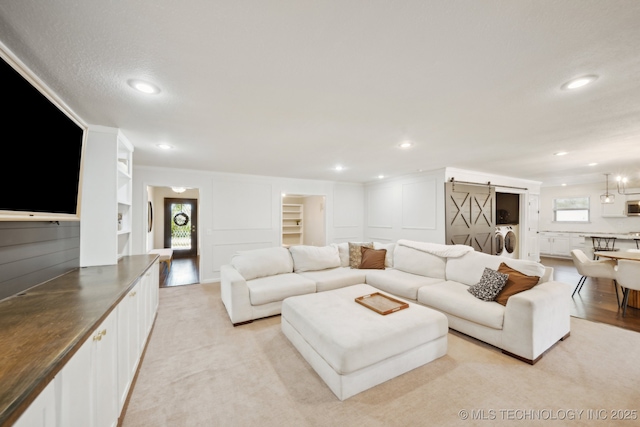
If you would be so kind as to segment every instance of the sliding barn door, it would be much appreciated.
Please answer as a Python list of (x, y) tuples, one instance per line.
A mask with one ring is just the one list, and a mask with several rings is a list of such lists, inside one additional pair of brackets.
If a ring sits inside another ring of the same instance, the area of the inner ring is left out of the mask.
[(461, 184), (447, 181), (445, 190), (446, 200), (445, 204), (446, 214), (446, 236), (447, 244), (461, 244), (471, 246), (477, 251), (494, 254), (495, 216), (495, 187), (484, 185), (477, 185)]

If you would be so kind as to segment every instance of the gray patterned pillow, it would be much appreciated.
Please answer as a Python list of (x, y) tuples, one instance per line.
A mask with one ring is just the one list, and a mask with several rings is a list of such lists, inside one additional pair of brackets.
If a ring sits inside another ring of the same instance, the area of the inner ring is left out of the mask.
[(478, 283), (469, 287), (468, 291), (477, 298), (486, 301), (493, 301), (496, 296), (502, 289), (505, 285), (509, 276), (489, 268), (485, 268), (482, 277)]

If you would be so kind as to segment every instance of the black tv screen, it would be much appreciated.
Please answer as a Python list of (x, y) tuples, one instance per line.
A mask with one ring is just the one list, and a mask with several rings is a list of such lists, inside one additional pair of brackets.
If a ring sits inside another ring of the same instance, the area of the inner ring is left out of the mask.
[(0, 198), (0, 216), (4, 219), (37, 219), (43, 217), (54, 219), (79, 219), (79, 199), (84, 132), (84, 128), (71, 118), (2, 57), (0, 61), (0, 81), (4, 88), (2, 97), (4, 108), (1, 116), (4, 142), (1, 146), (4, 165), (0, 170), (0, 176), (4, 183)]

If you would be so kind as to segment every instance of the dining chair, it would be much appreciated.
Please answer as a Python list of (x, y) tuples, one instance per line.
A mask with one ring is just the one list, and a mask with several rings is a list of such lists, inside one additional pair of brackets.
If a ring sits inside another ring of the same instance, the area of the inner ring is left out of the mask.
[(614, 287), (618, 304), (620, 307), (620, 302), (615, 274), (616, 260), (590, 260), (582, 250), (578, 249), (573, 249), (570, 253), (576, 268), (581, 276), (572, 294), (572, 298), (576, 292), (579, 293), (588, 277), (596, 278), (609, 279), (613, 280)]
[(595, 252), (600, 251), (617, 251), (620, 249), (615, 248), (616, 238), (614, 237), (605, 237), (591, 236), (594, 254), (593, 259), (596, 260), (599, 258), (595, 255)]
[(623, 309), (623, 317), (625, 316), (628, 302), (629, 291), (632, 290), (640, 291), (640, 261), (619, 259), (615, 275), (616, 280), (620, 285), (623, 290), (623, 299), (622, 303)]

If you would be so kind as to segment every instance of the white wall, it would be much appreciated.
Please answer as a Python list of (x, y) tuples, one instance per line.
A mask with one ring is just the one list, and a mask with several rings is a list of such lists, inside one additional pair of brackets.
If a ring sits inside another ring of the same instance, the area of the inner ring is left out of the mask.
[(403, 239), (441, 243), (445, 243), (444, 173), (444, 169), (376, 182), (368, 183), (365, 187), (365, 218), (364, 241), (392, 242)]
[(303, 236), (303, 242), (305, 245), (318, 246), (326, 246), (325, 226), (326, 222), (325, 215), (325, 196), (305, 196), (302, 201), (304, 208), (304, 216), (303, 227), (304, 231)]
[(530, 219), (528, 205), (530, 196), (539, 194), (540, 188), (539, 182), (454, 168), (444, 168), (438, 170), (418, 173), (394, 179), (368, 183), (365, 187), (365, 229), (364, 236), (366, 241), (394, 241), (404, 239), (442, 243), (446, 243), (445, 182), (453, 178), (457, 181), (461, 181), (485, 184), (489, 182), (496, 187), (496, 191), (521, 194), (520, 201), (520, 213), (519, 251), (521, 258), (538, 259), (537, 242), (537, 229)]
[(227, 264), (236, 251), (280, 245), (281, 219), (281, 194), (325, 195), (327, 243), (363, 239), (363, 185), (359, 184), (246, 175), (135, 166), (133, 174), (133, 254), (145, 253), (147, 249), (147, 186), (160, 187), (181, 186), (199, 189), (200, 257), (200, 276), (202, 282), (218, 281), (220, 265)]
[[(542, 187), (540, 197), (540, 231), (563, 231), (622, 234), (632, 232), (640, 232), (640, 217), (603, 217), (603, 206), (600, 202), (600, 195), (605, 192), (605, 184), (604, 179), (602, 183), (577, 185), (562, 187)], [(590, 223), (557, 223), (553, 221), (553, 198), (568, 197), (580, 197), (587, 195), (590, 199)], [(609, 191), (615, 194), (618, 203), (622, 204), (626, 199), (633, 200), (640, 200), (640, 195), (633, 195), (626, 197), (617, 193), (614, 185), (613, 189), (610, 183)], [(637, 189), (628, 191), (637, 192)]]

